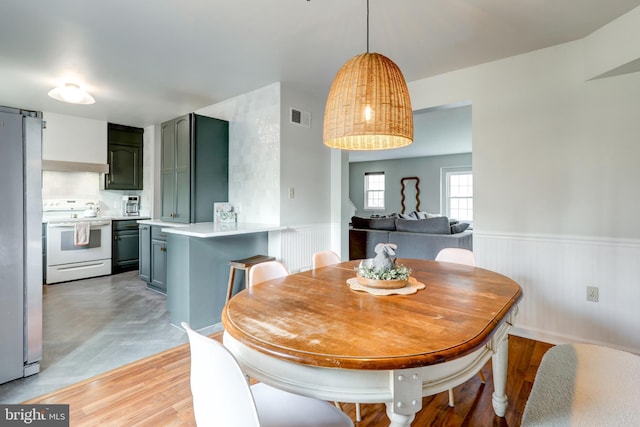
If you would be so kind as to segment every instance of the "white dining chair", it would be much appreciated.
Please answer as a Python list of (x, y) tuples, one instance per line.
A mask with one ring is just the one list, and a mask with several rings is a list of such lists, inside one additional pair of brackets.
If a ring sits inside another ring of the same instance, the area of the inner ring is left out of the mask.
[[(474, 253), (468, 249), (458, 248), (445, 248), (440, 250), (435, 259), (436, 261), (462, 264), (472, 266), (476, 265)], [(453, 407), (455, 403), (453, 389), (449, 389), (449, 406)], [(477, 372), (483, 384), (487, 380), (481, 370)]]
[(289, 273), (286, 267), (280, 261), (268, 261), (256, 265), (251, 268), (249, 272), (249, 280), (248, 285), (251, 286), (262, 282), (281, 277), (287, 276)]
[(326, 251), (321, 251), (313, 253), (312, 264), (312, 269), (320, 268), (325, 266), (337, 264), (341, 262), (339, 255), (334, 252), (330, 250), (324, 250)]
[(234, 357), (220, 342), (196, 332), (184, 321), (181, 326), (187, 331), (190, 345), (191, 357), (190, 381), (196, 425), (200, 427), (240, 426), (251, 427), (354, 427), (351, 419), (328, 402), (302, 396), (283, 391), (261, 383), (250, 386), (247, 378)]
[(462, 264), (472, 266), (476, 265), (474, 253), (468, 249), (458, 248), (445, 248), (439, 251), (435, 259), (436, 261), (447, 262)]

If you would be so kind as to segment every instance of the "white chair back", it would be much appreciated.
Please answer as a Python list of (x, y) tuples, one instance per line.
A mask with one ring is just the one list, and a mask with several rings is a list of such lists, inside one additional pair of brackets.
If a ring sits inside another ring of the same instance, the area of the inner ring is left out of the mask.
[(249, 281), (248, 283), (249, 287), (262, 282), (281, 277), (287, 276), (289, 273), (286, 267), (280, 261), (269, 261), (267, 262), (260, 263), (252, 267), (249, 271)]
[(221, 343), (195, 332), (187, 323), (183, 322), (182, 327), (188, 332), (191, 354), (191, 372), (190, 379), (195, 419), (198, 427), (233, 426), (260, 427), (258, 415), (250, 387), (245, 376), (234, 357)]
[(183, 321), (182, 326), (188, 333), (191, 352), (191, 386), (195, 419), (197, 427), (220, 427), (224, 426), (261, 427), (311, 426), (318, 427), (353, 427), (352, 421), (342, 412), (327, 402), (294, 394), (260, 383), (250, 386), (235, 357), (218, 341), (195, 332), (187, 323)]
[(337, 264), (341, 262), (339, 255), (332, 251), (328, 250), (324, 251), (320, 251), (313, 254), (312, 263), (312, 269), (320, 268), (325, 266)]
[(458, 248), (443, 248), (437, 255), (435, 259), (437, 261), (448, 262), (462, 264), (472, 266), (476, 265), (475, 261), (475, 257), (472, 251), (466, 249)]

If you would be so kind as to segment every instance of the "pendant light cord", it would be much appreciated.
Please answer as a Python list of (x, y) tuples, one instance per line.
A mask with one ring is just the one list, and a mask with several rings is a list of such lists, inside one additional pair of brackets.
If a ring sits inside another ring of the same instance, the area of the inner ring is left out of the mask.
[(367, 30), (366, 47), (366, 52), (369, 53), (369, 0), (367, 0), (367, 12), (366, 16), (367, 20), (367, 27), (366, 25)]

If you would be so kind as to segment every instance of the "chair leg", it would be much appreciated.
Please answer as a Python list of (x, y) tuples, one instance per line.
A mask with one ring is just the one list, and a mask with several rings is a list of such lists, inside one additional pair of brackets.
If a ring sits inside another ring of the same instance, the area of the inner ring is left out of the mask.
[(245, 289), (248, 289), (250, 287), (249, 278), (249, 273), (251, 268), (252, 268), (251, 266), (247, 266), (244, 270), (245, 278), (245, 284), (244, 282)]
[(227, 302), (231, 299), (233, 292), (233, 288), (236, 270), (235, 267), (231, 266), (230, 268), (228, 285), (226, 302)]
[[(454, 396), (453, 389), (449, 389), (448, 394), (449, 392), (449, 405), (450, 407), (454, 407), (455, 402), (454, 400)], [(481, 369), (478, 371), (478, 375), (480, 379), (483, 384), (486, 383), (486, 379)]]
[[(361, 415), (360, 408), (360, 404), (356, 402), (355, 404), (356, 416), (356, 421), (359, 422), (361, 421)], [(340, 403), (341, 402), (334, 401), (334, 405), (340, 410), (343, 411), (343, 409)]]
[(482, 371), (480, 371), (482, 370), (478, 371), (478, 375), (480, 379), (482, 384), (486, 383), (486, 379)]

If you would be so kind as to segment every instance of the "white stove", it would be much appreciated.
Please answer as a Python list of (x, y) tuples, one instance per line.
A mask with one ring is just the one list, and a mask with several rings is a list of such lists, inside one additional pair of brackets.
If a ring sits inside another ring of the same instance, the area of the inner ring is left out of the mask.
[(111, 218), (99, 216), (99, 201), (88, 199), (57, 199), (43, 201), (43, 219), (47, 224), (47, 284), (111, 274)]

